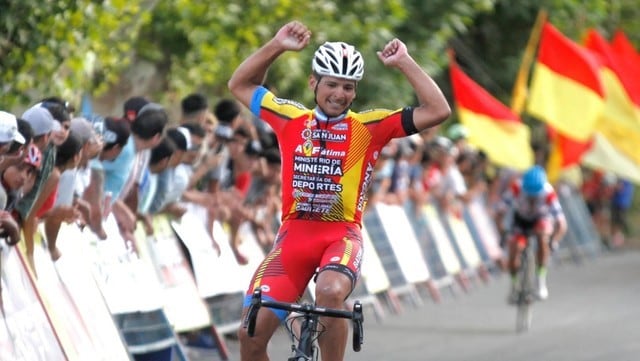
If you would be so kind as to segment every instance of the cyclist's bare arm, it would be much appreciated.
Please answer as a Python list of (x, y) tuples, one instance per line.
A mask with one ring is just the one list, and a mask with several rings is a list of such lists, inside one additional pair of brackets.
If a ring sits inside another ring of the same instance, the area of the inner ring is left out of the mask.
[(416, 129), (421, 131), (439, 124), (446, 120), (451, 115), (451, 110), (441, 90), (432, 78), (425, 72), (422, 69), (408, 53), (406, 46), (403, 42), (398, 39), (393, 39), (385, 45), (383, 49), (376, 54), (385, 66), (396, 68), (402, 72), (409, 82), (415, 91), (420, 104), (414, 108), (413, 118)]
[(304, 24), (297, 21), (292, 21), (281, 28), (272, 39), (243, 61), (238, 67), (232, 75), (228, 83), (228, 86), (233, 95), (242, 103), (246, 106), (250, 106), (252, 96), (256, 88), (262, 84), (266, 75), (268, 69), (275, 60), (283, 53), (288, 50), (299, 51), (307, 46), (311, 37), (311, 33)]
[(568, 226), (566, 220), (566, 218), (562, 215), (561, 215), (555, 218), (555, 224), (554, 231), (552, 235), (550, 240), (553, 242), (560, 242), (566, 233), (567, 231)]

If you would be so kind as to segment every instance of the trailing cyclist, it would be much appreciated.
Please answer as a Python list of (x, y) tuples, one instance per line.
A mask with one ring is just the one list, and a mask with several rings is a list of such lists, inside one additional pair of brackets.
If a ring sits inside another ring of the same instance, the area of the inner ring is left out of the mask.
[[(547, 266), (550, 252), (550, 248), (556, 249), (567, 229), (567, 225), (563, 211), (553, 186), (548, 182), (545, 170), (537, 164), (525, 171), (521, 177), (513, 181), (505, 192), (499, 205), (497, 221), (502, 234), (507, 233), (508, 265), (512, 280), (511, 290), (508, 299), (509, 303), (515, 303), (517, 296), (517, 290), (516, 277), (519, 266), (520, 255), (523, 250), (527, 240), (527, 235), (533, 232), (537, 239), (536, 269), (537, 287), (537, 297), (541, 300), (548, 299), (548, 289), (546, 283)], [(512, 217), (509, 230), (505, 230), (505, 217), (511, 213)]]

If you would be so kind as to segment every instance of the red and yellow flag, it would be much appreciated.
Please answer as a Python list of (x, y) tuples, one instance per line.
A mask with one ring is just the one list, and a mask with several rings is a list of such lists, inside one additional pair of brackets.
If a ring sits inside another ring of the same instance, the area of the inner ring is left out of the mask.
[(599, 71), (597, 61), (591, 53), (567, 38), (548, 22), (543, 27), (537, 59), (532, 77), (529, 101), (527, 105), (527, 112), (550, 125), (559, 132), (578, 141), (588, 141), (593, 133), (596, 122), (604, 106), (604, 90)]
[(558, 180), (563, 170), (580, 163), (583, 157), (592, 147), (593, 140), (583, 141), (579, 141), (558, 132), (550, 126), (547, 126), (547, 133), (551, 146), (548, 160), (546, 166), (549, 180), (553, 183)]
[(640, 163), (640, 154), (637, 150), (640, 143), (640, 111), (633, 101), (628, 90), (633, 88), (633, 79), (624, 80), (625, 78), (633, 76), (632, 72), (625, 67), (622, 58), (615, 53), (607, 41), (596, 30), (589, 30), (585, 42), (585, 46), (599, 56), (602, 64), (600, 71), (606, 94), (604, 108), (595, 125), (595, 129), (605, 137), (610, 143), (636, 162)]
[(635, 106), (635, 107), (640, 108), (640, 57), (634, 47), (623, 32), (619, 30), (615, 32), (614, 36), (610, 43), (614, 55), (618, 60), (621, 69), (616, 71), (621, 78), (623, 84)]
[(492, 162), (498, 165), (522, 170), (532, 165), (533, 161), (533, 154), (530, 144), (530, 131), (527, 125), (523, 123), (519, 117), (464, 73), (458, 66), (452, 58), (450, 64), (450, 75), (457, 112), (461, 122), (469, 131), (468, 142), (484, 151)]

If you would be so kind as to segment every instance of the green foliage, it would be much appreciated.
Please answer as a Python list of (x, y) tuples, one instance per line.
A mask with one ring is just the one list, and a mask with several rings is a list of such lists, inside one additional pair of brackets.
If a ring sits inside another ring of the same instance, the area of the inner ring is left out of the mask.
[(128, 66), (133, 42), (137, 35), (137, 30), (149, 16), (143, 11), (154, 3), (148, 0), (75, 0), (20, 0), (0, 0), (0, 83), (2, 87), (0, 102), (5, 109), (27, 104), (35, 98), (50, 95), (62, 95), (68, 99), (77, 100), (82, 92), (87, 91), (96, 93), (107, 90), (118, 77), (120, 71)]
[(311, 92), (300, 92), (306, 85), (310, 59), (315, 48), (324, 41), (338, 39), (356, 44), (365, 55), (368, 65), (377, 59), (375, 52), (390, 36), (392, 26), (401, 23), (406, 16), (406, 11), (399, 0), (389, 1), (375, 0), (347, 2), (343, 1), (297, 2), (288, 0), (252, 1), (210, 1), (206, 3), (198, 3), (185, 0), (162, 0), (153, 11), (152, 20), (143, 30), (138, 45), (143, 58), (159, 62), (167, 72), (167, 94), (172, 100), (196, 89), (217, 96), (228, 96), (226, 84), (235, 67), (247, 56), (271, 38), (280, 26), (293, 19), (299, 19), (309, 26), (314, 34), (311, 45), (302, 52), (285, 54), (271, 69), (268, 80), (282, 96), (291, 96), (307, 102), (313, 101)]
[(598, 27), (606, 36), (621, 28), (635, 44), (640, 42), (640, 11), (635, 0), (596, 0), (585, 2), (578, 0), (377, 0), (335, 0), (300, 2), (289, 0), (234, 1), (148, 0), (0, 0), (0, 79), (2, 86), (0, 105), (5, 108), (23, 105), (42, 95), (59, 94), (75, 100), (84, 91), (99, 95), (112, 86), (132, 63), (139, 60), (149, 61), (159, 69), (154, 84), (161, 84), (158, 94), (151, 94), (157, 101), (174, 103), (189, 92), (202, 90), (213, 99), (229, 95), (225, 85), (232, 72), (243, 59), (273, 36), (280, 26), (294, 18), (303, 21), (313, 32), (312, 42), (306, 50), (282, 56), (271, 69), (267, 80), (281, 96), (295, 98), (309, 105), (313, 105), (313, 93), (307, 89), (310, 59), (315, 48), (324, 41), (340, 40), (355, 44), (364, 55), (366, 64), (365, 77), (359, 86), (355, 109), (363, 109), (375, 106), (392, 107), (414, 103), (413, 90), (398, 72), (384, 68), (375, 53), (395, 36), (403, 40), (416, 60), (435, 78), (449, 97), (446, 48), (453, 47), (462, 66), (469, 75), (507, 104), (510, 99), (510, 92), (530, 30), (540, 7), (546, 8), (554, 25), (571, 38), (578, 39), (589, 27)]
[(465, 32), (479, 12), (491, 11), (495, 0), (442, 0), (425, 2), (417, 0), (393, 0), (294, 2), (289, 0), (251, 1), (210, 1), (206, 3), (197, 3), (185, 0), (161, 0), (153, 12), (152, 21), (144, 28), (138, 44), (141, 56), (158, 64), (167, 72), (166, 92), (154, 96), (174, 102), (191, 91), (198, 90), (217, 97), (228, 96), (226, 82), (237, 65), (247, 56), (271, 38), (280, 26), (293, 19), (301, 20), (313, 31), (311, 46), (301, 52), (286, 54), (271, 67), (267, 81), (281, 96), (294, 98), (313, 105), (313, 93), (306, 90), (310, 59), (315, 48), (323, 42), (339, 40), (355, 44), (365, 58), (365, 77), (359, 87), (355, 108), (361, 109), (377, 106), (394, 107), (414, 103), (413, 91), (399, 73), (385, 68), (377, 58), (376, 52), (395, 36), (406, 42), (412, 55), (432, 74), (437, 75), (446, 63), (448, 40), (458, 32)]

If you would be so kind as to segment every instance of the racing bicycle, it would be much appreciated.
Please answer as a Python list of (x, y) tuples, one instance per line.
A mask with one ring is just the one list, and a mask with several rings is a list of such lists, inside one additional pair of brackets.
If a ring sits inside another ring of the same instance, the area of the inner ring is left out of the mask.
[[(318, 348), (315, 341), (324, 332), (323, 327), (319, 320), (320, 316), (351, 319), (353, 328), (352, 343), (353, 350), (357, 352), (361, 350), (361, 346), (363, 342), (363, 311), (361, 302), (357, 301), (354, 302), (352, 311), (326, 308), (317, 306), (311, 303), (292, 303), (280, 302), (262, 299), (261, 289), (257, 288), (253, 293), (250, 305), (244, 324), (250, 337), (254, 336), (258, 311), (262, 307), (284, 310), (296, 314), (295, 316), (289, 317), (285, 325), (294, 343), (291, 347), (292, 349), (292, 355), (287, 361), (311, 361), (318, 360)], [(294, 330), (293, 323), (300, 319), (301, 323), (299, 334), (299, 338)]]

